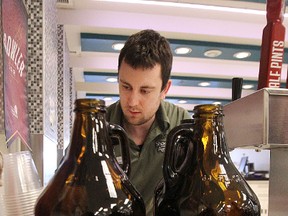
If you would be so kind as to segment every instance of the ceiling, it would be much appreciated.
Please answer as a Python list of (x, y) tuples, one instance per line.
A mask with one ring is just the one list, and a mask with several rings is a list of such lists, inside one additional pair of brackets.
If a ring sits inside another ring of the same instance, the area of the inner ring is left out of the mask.
[[(74, 75), (77, 98), (89, 97), (102, 99), (109, 98), (107, 105), (118, 99), (118, 82), (110, 83), (105, 80), (109, 77), (117, 77), (117, 66), (119, 51), (112, 50), (112, 45), (117, 42), (125, 42), (128, 36), (143, 29), (154, 29), (169, 39), (174, 55), (172, 71), (172, 85), (166, 99), (191, 111), (196, 104), (220, 102), (224, 105), (230, 102), (232, 98), (232, 78), (237, 77), (243, 78), (243, 85), (254, 85), (251, 89), (242, 89), (242, 96), (253, 93), (257, 88), (261, 45), (263, 28), (266, 24), (266, 0), (250, 1), (224, 0), (193, 0), (141, 1), (137, 0), (131, 1), (79, 0), (58, 0), (58, 23), (63, 24), (67, 39), (70, 56), (69, 63)], [(281, 79), (284, 85), (286, 79), (288, 59), (286, 47), (285, 49), (284, 61)], [(187, 55), (174, 54), (174, 48), (187, 46), (193, 50)], [(233, 57), (234, 53), (248, 51), (252, 54), (248, 58), (240, 59)], [(223, 53), (217, 57), (205, 56), (205, 52), (212, 50), (219, 50)], [(210, 82), (209, 86), (198, 86), (202, 82)], [(288, 17), (284, 17), (284, 26), (288, 26)], [(234, 8), (235, 12), (227, 11), (228, 8)], [(286, 46), (288, 46), (288, 34), (286, 34)]]

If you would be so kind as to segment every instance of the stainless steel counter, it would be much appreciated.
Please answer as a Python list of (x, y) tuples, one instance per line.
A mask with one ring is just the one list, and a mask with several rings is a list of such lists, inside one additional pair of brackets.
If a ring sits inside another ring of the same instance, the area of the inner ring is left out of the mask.
[(288, 89), (274, 89), (264, 88), (252, 94), (232, 102), (224, 106), (224, 123), (228, 147), (231, 149), (238, 148), (252, 148), (257, 150), (268, 149), (270, 150), (270, 166), (269, 189), (269, 216), (287, 216), (288, 192), (288, 125)]

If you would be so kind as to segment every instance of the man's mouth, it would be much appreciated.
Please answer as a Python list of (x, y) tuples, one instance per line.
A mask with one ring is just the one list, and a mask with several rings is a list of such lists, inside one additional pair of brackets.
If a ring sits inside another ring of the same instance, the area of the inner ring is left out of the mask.
[(133, 115), (139, 114), (141, 112), (133, 110), (129, 110), (129, 113)]

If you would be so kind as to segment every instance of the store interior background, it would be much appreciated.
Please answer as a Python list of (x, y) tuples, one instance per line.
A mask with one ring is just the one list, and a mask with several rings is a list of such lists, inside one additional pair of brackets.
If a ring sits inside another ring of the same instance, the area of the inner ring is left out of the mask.
[[(70, 65), (73, 69), (77, 97), (84, 97), (105, 99), (107, 106), (118, 99), (118, 91), (117, 82), (108, 82), (107, 79), (117, 78), (117, 63), (119, 51), (112, 50), (113, 45), (124, 42), (127, 36), (140, 30), (149, 28), (157, 30), (169, 39), (173, 50), (174, 58), (172, 72), (172, 86), (166, 99), (183, 107), (191, 112), (196, 104), (211, 103), (219, 102), (223, 105), (231, 102), (232, 94), (232, 77), (240, 77), (244, 79), (242, 96), (249, 95), (257, 90), (257, 82), (259, 70), (260, 50), (262, 39), (262, 31), (266, 24), (266, 0), (250, 1), (201, 1), (197, 0), (163, 1), (81, 1), (74, 0), (67, 3), (58, 4), (58, 22), (64, 24), (64, 28), (70, 53)], [(256, 150), (238, 149), (231, 152), (231, 156), (237, 167), (243, 156), (248, 156), (249, 162), (254, 164), (255, 170), (269, 170), (269, 151), (254, 152)], [(180, 47), (187, 47), (193, 50), (187, 54), (176, 54), (175, 49)], [(238, 59), (232, 56), (237, 53), (247, 51), (252, 54), (246, 58)], [(285, 84), (287, 69), (286, 63), (283, 67), (282, 83)], [(223, 52), (217, 57), (218, 51)], [(288, 59), (286, 54), (285, 63)], [(209, 86), (204, 85), (209, 82)]]
[[(266, 0), (246, 1), (225, 0), (221, 1), (180, 0), (160, 1), (81, 1), (73, 0), (65, 3), (58, 3), (58, 17), (59, 23), (63, 24), (69, 50), (69, 65), (72, 69), (74, 78), (77, 97), (99, 98), (105, 100), (107, 106), (118, 99), (117, 72), (118, 57), (119, 51), (113, 49), (113, 45), (124, 42), (128, 36), (142, 29), (152, 28), (158, 31), (169, 39), (174, 56), (172, 72), (172, 85), (166, 99), (192, 112), (194, 105), (219, 102), (223, 105), (231, 102), (232, 94), (232, 77), (239, 77), (244, 78), (242, 96), (249, 95), (257, 90), (257, 85), (262, 37), (262, 31), (266, 24)], [(231, 152), (231, 156), (237, 167), (243, 156), (248, 156), (249, 162), (254, 164), (255, 170), (269, 170), (269, 151), (256, 152), (249, 149), (238, 149)], [(283, 85), (286, 79), (288, 56), (285, 55), (282, 77)], [(175, 49), (186, 47), (193, 49), (189, 54), (177, 54)], [(235, 59), (234, 54), (247, 51), (252, 54), (246, 58)], [(114, 80), (114, 82), (107, 82), (108, 78)]]
[[(212, 0), (206, 1), (194, 0), (146, 1), (112, 1), (70, 0), (68, 1), (58, 1), (57, 8), (58, 23), (63, 25), (69, 51), (69, 67), (71, 67), (75, 85), (76, 97), (84, 97), (105, 99), (107, 106), (118, 99), (118, 91), (117, 82), (108, 82), (107, 79), (117, 77), (117, 63), (119, 51), (113, 50), (112, 46), (118, 43), (123, 43), (128, 36), (142, 29), (152, 28), (158, 31), (169, 39), (173, 50), (174, 58), (172, 72), (172, 79), (173, 83), (166, 99), (183, 107), (191, 112), (196, 104), (211, 103), (219, 102), (223, 105), (231, 102), (232, 94), (232, 77), (239, 77), (244, 78), (242, 96), (249, 95), (257, 90), (257, 85), (262, 37), (262, 31), (266, 24), (266, 0), (243, 1), (233, 0)], [(254, 164), (255, 170), (269, 170), (269, 150), (257, 152), (253, 149), (239, 149), (231, 151), (231, 156), (237, 167), (243, 156), (248, 156), (249, 162)], [(286, 82), (288, 57), (285, 53), (282, 74), (282, 84)], [(187, 54), (176, 54), (175, 49), (180, 47), (187, 47), (193, 50)], [(237, 53), (247, 51), (252, 54), (246, 58), (238, 59), (232, 56)], [(288, 18), (285, 17), (283, 25), (287, 26)], [(218, 56), (216, 55), (219, 51), (223, 52)], [(204, 85), (209, 82), (209, 86)]]
[[(193, 49), (188, 55), (174, 54), (174, 59), (172, 71), (173, 85), (168, 94), (167, 99), (185, 108), (191, 112), (196, 104), (220, 102), (224, 105), (231, 102), (232, 94), (232, 77), (240, 77), (244, 79), (243, 85), (255, 85), (250, 89), (242, 89), (242, 98), (256, 91), (259, 70), (260, 50), (263, 29), (266, 24), (266, 0), (251, 1), (225, 0), (213, 0), (205, 1), (201, 0), (155, 1), (152, 5), (150, 1), (132, 1), (125, 3), (121, 1), (65, 0), (25, 0), (28, 16), (28, 60), (27, 85), (32, 154), (40, 176), (45, 185), (53, 174), (62, 155), (69, 142), (73, 119), (73, 103), (76, 98), (93, 97), (106, 100), (107, 106), (117, 99), (118, 92), (117, 83), (106, 82), (106, 78), (115, 78), (117, 74), (117, 62), (119, 51), (113, 50), (111, 46), (115, 42), (124, 42), (128, 36), (142, 29), (155, 29), (168, 38), (171, 42), (172, 49), (186, 45)], [(233, 160), (237, 166), (244, 155), (249, 157), (249, 162), (254, 163), (255, 170), (269, 170), (269, 150), (264, 150), (257, 152), (253, 149), (237, 149), (230, 152)], [(3, 153), (26, 149), (20, 142), (13, 143), (7, 150), (5, 143), (3, 110), (0, 114), (0, 137), (1, 145), (0, 149)], [(285, 53), (281, 79), (283, 84), (286, 82), (288, 57), (285, 48)], [(243, 51), (251, 51), (251, 56), (241, 59), (237, 59), (232, 55)], [(198, 86), (202, 82), (210, 82), (210, 86)], [(283, 24), (288, 27), (288, 17), (285, 16)], [(234, 8), (234, 11), (227, 11), (226, 8)], [(219, 49), (223, 53), (215, 57), (210, 57), (219, 54)], [(0, 105), (3, 106), (3, 100), (0, 100)], [(1, 82), (4, 74), (0, 74)], [(288, 43), (286, 34), (286, 48)], [(4, 92), (0, 92), (1, 99)], [(208, 56), (203, 54), (208, 51)]]

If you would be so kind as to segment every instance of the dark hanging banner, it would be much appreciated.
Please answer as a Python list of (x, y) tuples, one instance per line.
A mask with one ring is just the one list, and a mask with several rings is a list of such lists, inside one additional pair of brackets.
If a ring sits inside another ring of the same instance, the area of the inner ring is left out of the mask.
[(5, 128), (6, 140), (8, 147), (16, 138), (20, 138), (23, 143), (30, 149), (30, 142), (29, 121), (28, 112), (27, 89), (27, 82), (26, 78), (27, 74), (27, 42), (28, 20), (27, 12), (22, 0), (1, 0), (2, 18), (2, 24), (3, 56), (4, 84), (4, 108)]

